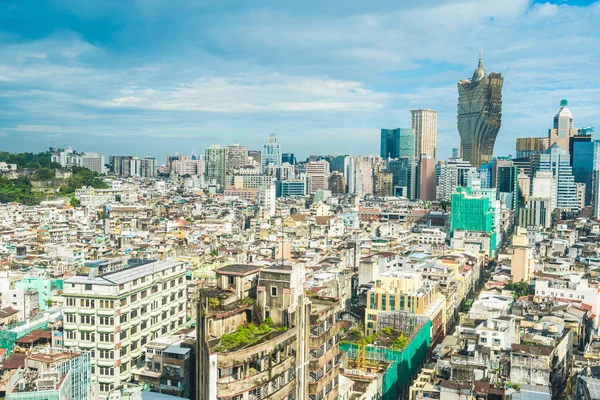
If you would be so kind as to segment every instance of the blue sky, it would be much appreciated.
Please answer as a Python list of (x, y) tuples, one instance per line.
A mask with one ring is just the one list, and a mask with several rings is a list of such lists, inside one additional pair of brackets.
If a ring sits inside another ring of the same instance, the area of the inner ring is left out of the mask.
[(438, 158), (446, 158), (458, 143), (456, 124), (457, 80), (470, 77), (477, 64), (478, 48), (484, 49), (484, 65), (488, 72), (501, 72), (505, 77), (502, 127), (496, 143), (496, 154), (514, 154), (515, 137), (545, 136), (561, 99), (567, 98), (577, 127), (599, 125), (600, 85), (596, 75), (600, 64), (600, 2), (580, 1), (532, 2), (528, 0), (399, 1), (379, 0), (282, 1), (200, 0), (102, 0), (0, 1), (0, 149), (14, 151), (43, 151), (54, 141), (57, 146), (111, 154), (153, 155), (163, 160), (166, 154), (200, 152), (208, 145), (240, 143), (258, 149), (270, 132), (276, 133), (284, 151), (292, 151), (301, 156), (312, 154), (378, 154), (380, 128), (409, 127), (410, 108), (438, 109)]

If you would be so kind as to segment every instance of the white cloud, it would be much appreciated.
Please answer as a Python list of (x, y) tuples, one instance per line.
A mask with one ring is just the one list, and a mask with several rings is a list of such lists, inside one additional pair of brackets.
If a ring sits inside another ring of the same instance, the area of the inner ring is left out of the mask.
[(103, 107), (136, 108), (151, 110), (186, 111), (197, 111), (223, 113), (239, 113), (273, 111), (289, 112), (298, 111), (371, 111), (382, 108), (388, 96), (384, 93), (378, 93), (364, 88), (363, 83), (330, 79), (322, 77), (301, 77), (276, 74), (264, 75), (253, 75), (244, 74), (228, 77), (207, 77), (170, 88), (123, 88), (118, 91), (118, 96), (106, 101), (91, 101), (90, 104)]

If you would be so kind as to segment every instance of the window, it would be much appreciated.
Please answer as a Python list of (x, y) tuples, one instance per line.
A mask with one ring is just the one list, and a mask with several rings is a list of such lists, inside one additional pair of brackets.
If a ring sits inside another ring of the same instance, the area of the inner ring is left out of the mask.
[(271, 295), (272, 297), (276, 297), (277, 295), (277, 287), (275, 286), (271, 286)]
[(76, 340), (76, 332), (74, 331), (66, 331), (66, 335), (67, 339), (72, 340)]
[(92, 285), (90, 284), (85, 284), (85, 290), (92, 290)]
[(85, 315), (81, 315), (80, 318), (80, 322), (81, 324), (90, 325), (95, 325), (95, 317), (93, 316)]
[(374, 293), (370, 293), (370, 298), (369, 302), (370, 304), (370, 309), (377, 309), (377, 303), (376, 305), (375, 295)]
[(114, 351), (112, 350), (99, 350), (99, 358), (104, 359), (114, 359)]

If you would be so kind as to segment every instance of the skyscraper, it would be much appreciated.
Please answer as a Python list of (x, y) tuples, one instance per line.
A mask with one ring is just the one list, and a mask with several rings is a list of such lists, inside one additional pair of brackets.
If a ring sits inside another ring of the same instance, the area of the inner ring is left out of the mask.
[(480, 54), (479, 64), (471, 79), (462, 80), (458, 82), (458, 114), (457, 125), (461, 140), (462, 158), (478, 169), (481, 164), (488, 162), (492, 159), (495, 141), (501, 125), (501, 111), (502, 107), (501, 92), (504, 79), (500, 73), (493, 73), (487, 74), (482, 63), (482, 59)]
[(414, 133), (412, 129), (397, 128), (395, 129), (381, 129), (381, 137), (380, 156), (385, 159), (389, 157), (393, 159), (406, 156), (410, 157), (414, 157), (415, 151), (415, 144)]
[(574, 119), (570, 111), (567, 106), (568, 102), (566, 99), (561, 100), (559, 109), (554, 117), (553, 128), (548, 131), (549, 144), (551, 146), (556, 143), (561, 148), (568, 154), (569, 150), (570, 138), (576, 135), (577, 131), (573, 126)]
[(282, 162), (282, 156), (280, 146), (276, 138), (276, 134), (270, 134), (266, 142), (264, 143), (262, 152), (261, 153), (261, 166), (264, 174), (267, 170), (269, 165), (273, 165), (280, 166)]
[(206, 180), (209, 185), (215, 185), (217, 191), (222, 191), (225, 186), (225, 163), (226, 165), (225, 149), (218, 145), (213, 145), (205, 149), (205, 176)]
[[(600, 141), (575, 141), (572, 147), (572, 151), (570, 155), (572, 162), (572, 169), (575, 181), (586, 185), (586, 205), (592, 204), (593, 172), (600, 168)], [(572, 139), (578, 138), (578, 136), (574, 136)], [(591, 135), (587, 137), (591, 139)]]
[(428, 109), (418, 109), (416, 110), (411, 110), (411, 128), (414, 133), (414, 143), (415, 157), (420, 157), (420, 155), (425, 154), (435, 158), (437, 129), (437, 111)]
[[(569, 164), (569, 156), (566, 150), (560, 148), (557, 142), (554, 144), (542, 154), (532, 156), (532, 161), (535, 171), (551, 171), (556, 181), (555, 197), (556, 201), (556, 208), (574, 211), (579, 210), (579, 202), (576, 185), (574, 179), (571, 166)], [(535, 195), (536, 189), (536, 185), (534, 180), (533, 190)]]
[(393, 188), (392, 192), (394, 196), (405, 197), (409, 199), (413, 199), (416, 198), (417, 170), (415, 159), (412, 157), (402, 157), (397, 160), (393, 160), (388, 163), (387, 162), (386, 171), (392, 174), (392, 182)]

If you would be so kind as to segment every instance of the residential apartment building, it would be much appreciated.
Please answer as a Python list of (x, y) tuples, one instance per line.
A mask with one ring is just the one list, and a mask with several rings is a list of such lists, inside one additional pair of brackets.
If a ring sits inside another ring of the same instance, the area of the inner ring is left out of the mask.
[[(217, 288), (201, 289), (198, 305), (198, 324), (197, 399), (212, 400), (225, 398), (239, 400), (283, 399), (328, 400), (338, 399), (339, 369), (342, 356), (339, 350), (340, 334), (340, 302), (336, 299), (305, 296), (303, 286), (306, 271), (302, 265), (275, 265), (265, 268), (249, 265), (230, 265), (218, 270)], [(232, 337), (233, 332), (249, 332), (246, 342), (238, 342)]]
[(179, 261), (149, 261), (104, 274), (99, 271), (73, 277), (65, 280), (63, 295), (65, 299), (64, 318), (64, 344), (66, 348), (86, 350), (91, 352), (92, 368), (92, 376), (99, 384), (101, 398), (106, 398), (107, 393), (121, 384), (130, 380), (133, 368), (144, 363), (142, 346), (161, 335), (165, 335), (177, 329), (186, 321), (186, 263)]

